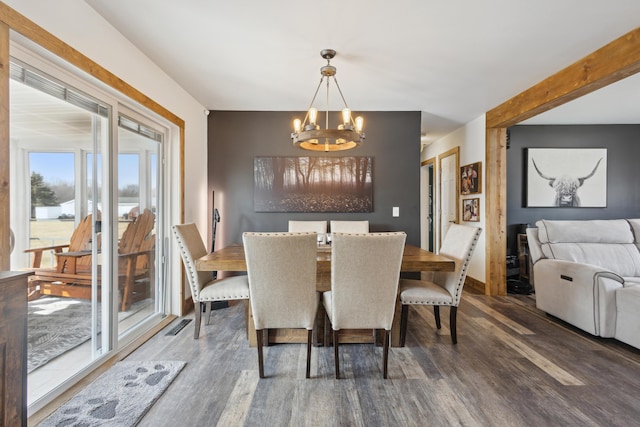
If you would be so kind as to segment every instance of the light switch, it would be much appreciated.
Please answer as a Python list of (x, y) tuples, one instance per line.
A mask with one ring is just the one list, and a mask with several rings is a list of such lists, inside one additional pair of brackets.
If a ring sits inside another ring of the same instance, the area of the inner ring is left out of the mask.
[(392, 216), (395, 217), (399, 217), (399, 207), (393, 207), (392, 210)]

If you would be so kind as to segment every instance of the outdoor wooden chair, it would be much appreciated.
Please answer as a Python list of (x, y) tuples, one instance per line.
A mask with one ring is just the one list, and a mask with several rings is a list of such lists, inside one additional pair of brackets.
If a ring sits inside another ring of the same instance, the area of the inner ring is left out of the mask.
[[(70, 256), (66, 254), (80, 253), (88, 248), (90, 244), (92, 235), (92, 228), (93, 214), (88, 214), (77, 226), (71, 236), (68, 244), (64, 244), (26, 249), (24, 253), (32, 253), (31, 268), (40, 271), (44, 271), (49, 270), (61, 273), (72, 268), (75, 270), (78, 268), (91, 271), (91, 256)], [(29, 280), (28, 299), (33, 300), (41, 296), (37, 280)], [(54, 256), (54, 267), (49, 269), (41, 269), (43, 254), (48, 251), (52, 251)]]
[[(146, 208), (135, 220), (129, 223), (119, 242), (118, 249), (118, 283), (120, 294), (120, 310), (126, 311), (134, 301), (148, 297), (153, 286), (154, 277), (153, 272), (155, 260), (155, 237), (152, 233), (156, 216)], [(30, 277), (30, 287), (39, 288), (40, 294), (85, 299), (91, 299), (92, 276), (91, 271), (92, 255), (89, 248), (87, 239), (84, 247), (79, 250), (63, 252), (55, 252), (58, 261), (55, 268), (46, 269), (34, 267), (34, 275)], [(91, 235), (91, 219), (88, 215), (88, 229), (89, 238)], [(73, 234), (80, 234), (80, 225)], [(101, 285), (101, 278), (98, 276), (98, 285)], [(43, 257), (36, 252), (35, 257)]]
[(44, 252), (49, 251), (53, 251), (56, 259), (56, 270), (63, 272), (66, 263), (72, 260), (76, 263), (90, 265), (90, 257), (67, 257), (64, 252), (79, 252), (85, 250), (91, 242), (92, 232), (92, 223), (93, 215), (89, 213), (79, 224), (71, 236), (68, 244), (57, 245), (27, 249), (23, 252), (34, 254), (31, 264), (31, 268), (40, 268)]

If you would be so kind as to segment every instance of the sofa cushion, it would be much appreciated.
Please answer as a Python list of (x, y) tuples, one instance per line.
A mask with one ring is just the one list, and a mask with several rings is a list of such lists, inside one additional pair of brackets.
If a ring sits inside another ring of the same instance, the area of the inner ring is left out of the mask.
[(636, 245), (639, 249), (640, 251), (640, 219), (629, 219), (627, 220), (631, 226), (634, 236), (634, 241)]
[[(640, 286), (640, 277), (623, 277), (624, 283), (624, 287), (636, 286)], [(639, 310), (640, 312), (640, 307)]]
[(634, 236), (631, 225), (627, 220), (594, 220), (560, 221), (541, 220), (536, 223), (542, 252), (546, 258), (557, 259), (599, 266), (623, 276), (640, 276), (640, 252), (634, 242)]
[(617, 290), (616, 295), (616, 304), (617, 314), (615, 338), (640, 349), (640, 312), (637, 307), (640, 307), (640, 286), (632, 286)]
[(634, 236), (628, 221), (624, 219), (618, 220), (578, 220), (574, 221), (550, 220), (540, 220), (535, 224), (539, 229), (539, 239), (541, 243), (572, 243), (576, 242), (583, 243), (634, 243)]

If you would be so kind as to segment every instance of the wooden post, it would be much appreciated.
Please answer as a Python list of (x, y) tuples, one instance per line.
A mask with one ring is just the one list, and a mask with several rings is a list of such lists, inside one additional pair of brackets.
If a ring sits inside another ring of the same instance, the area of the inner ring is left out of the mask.
[(5, 22), (0, 22), (0, 225), (0, 266), (0, 270), (10, 270), (10, 208), (9, 204), (10, 200), (10, 150), (9, 127), (9, 27)]
[(486, 220), (486, 284), (485, 293), (489, 295), (506, 295), (506, 289), (506, 137), (506, 129), (525, 120), (634, 74), (640, 71), (640, 27), (624, 35), (487, 112), (486, 117), (486, 163), (487, 191), (486, 202), (487, 210), (492, 216)]
[(491, 217), (485, 222), (486, 232), (486, 253), (485, 257), (486, 267), (486, 278), (485, 295), (506, 295), (506, 197), (506, 128), (487, 128), (486, 137), (486, 170), (485, 174), (486, 184), (486, 193), (485, 200), (487, 212), (491, 212)]

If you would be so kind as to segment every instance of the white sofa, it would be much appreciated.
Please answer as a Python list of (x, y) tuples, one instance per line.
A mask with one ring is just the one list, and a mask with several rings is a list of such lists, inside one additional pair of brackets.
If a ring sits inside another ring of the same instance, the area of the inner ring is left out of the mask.
[(532, 263), (536, 303), (538, 308), (596, 336), (614, 338), (640, 349), (640, 219), (615, 219), (617, 220), (538, 221), (535, 228), (526, 229)]

